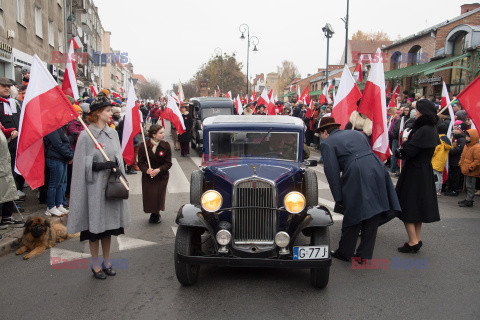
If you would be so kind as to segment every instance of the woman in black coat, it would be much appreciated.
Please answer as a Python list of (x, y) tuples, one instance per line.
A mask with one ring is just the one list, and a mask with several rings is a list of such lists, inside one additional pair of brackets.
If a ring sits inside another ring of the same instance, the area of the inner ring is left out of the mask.
[(398, 251), (405, 253), (418, 251), (422, 245), (421, 236), (420, 237), (422, 223), (426, 223), (435, 222), (440, 220), (435, 184), (435, 180), (431, 161), (436, 147), (440, 142), (435, 125), (438, 119), (435, 106), (430, 100), (422, 99), (417, 102), (416, 119), (408, 138), (397, 151), (397, 157), (404, 160), (404, 164), (396, 188), (396, 192), (403, 212), (398, 216), (404, 223), (409, 239)]
[(192, 134), (193, 120), (191, 116), (187, 110), (186, 106), (181, 106), (180, 109), (183, 119), (185, 127), (186, 128), (184, 133), (178, 136), (178, 139), (180, 143), (181, 153), (181, 157), (186, 157), (190, 152), (190, 148), (189, 146), (192, 138)]

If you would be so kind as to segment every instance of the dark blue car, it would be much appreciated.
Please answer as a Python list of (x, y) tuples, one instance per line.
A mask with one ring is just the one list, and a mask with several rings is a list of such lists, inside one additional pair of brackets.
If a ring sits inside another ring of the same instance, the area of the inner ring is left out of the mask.
[(203, 162), (201, 170), (194, 171), (191, 176), (190, 203), (180, 207), (176, 220), (178, 227), (175, 245), (175, 266), (177, 278), (183, 285), (192, 285), (197, 281), (200, 264), (211, 264), (221, 266), (254, 267), (311, 268), (311, 282), (315, 287), (324, 288), (328, 283), (331, 260), (329, 252), (329, 227), (334, 223), (327, 208), (318, 205), (318, 189), (316, 173), (307, 167), (317, 165), (315, 161), (303, 161), (304, 126), (301, 119), (287, 116), (211, 116), (203, 121), (204, 131)]

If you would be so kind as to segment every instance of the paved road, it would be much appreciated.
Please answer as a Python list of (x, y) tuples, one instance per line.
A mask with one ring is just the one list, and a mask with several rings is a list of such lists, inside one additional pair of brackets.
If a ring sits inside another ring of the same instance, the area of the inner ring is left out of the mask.
[[(458, 207), (455, 199), (443, 197), (439, 199), (442, 221), (424, 226), (423, 235), (424, 246), (417, 255), (400, 255), (396, 250), (406, 239), (403, 224), (397, 219), (379, 229), (374, 259), (390, 259), (386, 269), (353, 270), (351, 264), (335, 260), (332, 265), (329, 286), (323, 290), (316, 290), (309, 285), (309, 270), (246, 269), (202, 267), (198, 284), (186, 289), (176, 281), (173, 260), (175, 215), (180, 205), (188, 201), (190, 173), (200, 164), (200, 158), (195, 153), (189, 158), (181, 158), (176, 151), (168, 189), (167, 206), (162, 225), (148, 225), (148, 217), (142, 210), (140, 175), (128, 176), (132, 189), (130, 203), (132, 223), (124, 235), (114, 241), (112, 258), (118, 260), (117, 276), (103, 281), (95, 280), (87, 267), (76, 269), (58, 269), (50, 264), (56, 258), (77, 258), (88, 257), (88, 249), (76, 239), (62, 243), (40, 256), (26, 262), (13, 254), (0, 257), (0, 319), (220, 319), (318, 319), (322, 317), (333, 319), (408, 319), (480, 319), (480, 271), (480, 206), (467, 209)], [(322, 167), (316, 169), (319, 180), (319, 201), (331, 207), (333, 203)], [(331, 229), (332, 244), (335, 249), (340, 234), (341, 216), (335, 216), (336, 223)]]

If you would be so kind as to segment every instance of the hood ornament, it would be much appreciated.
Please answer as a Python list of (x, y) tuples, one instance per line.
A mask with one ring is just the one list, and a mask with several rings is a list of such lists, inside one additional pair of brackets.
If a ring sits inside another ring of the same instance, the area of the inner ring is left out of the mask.
[(252, 167), (253, 171), (253, 175), (256, 175), (256, 171), (258, 167), (259, 166), (253, 165), (249, 165)]

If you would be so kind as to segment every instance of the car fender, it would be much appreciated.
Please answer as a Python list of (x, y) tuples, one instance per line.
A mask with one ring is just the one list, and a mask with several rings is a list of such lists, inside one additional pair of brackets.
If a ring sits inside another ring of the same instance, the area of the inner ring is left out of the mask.
[(334, 224), (333, 219), (330, 212), (327, 207), (321, 206), (312, 207), (307, 210), (307, 213), (305, 218), (299, 226), (297, 230), (298, 232), (300, 229), (305, 236), (309, 236), (312, 229), (326, 227), (330, 226)]
[[(216, 223), (214, 218), (212, 222), (212, 216), (206, 217), (200, 207), (190, 204), (183, 204), (180, 208), (177, 214), (176, 221), (177, 225), (192, 228), (197, 228), (203, 230), (208, 231), (212, 237), (215, 237), (215, 232), (212, 223)], [(216, 250), (219, 248), (215, 240), (214, 245)]]

